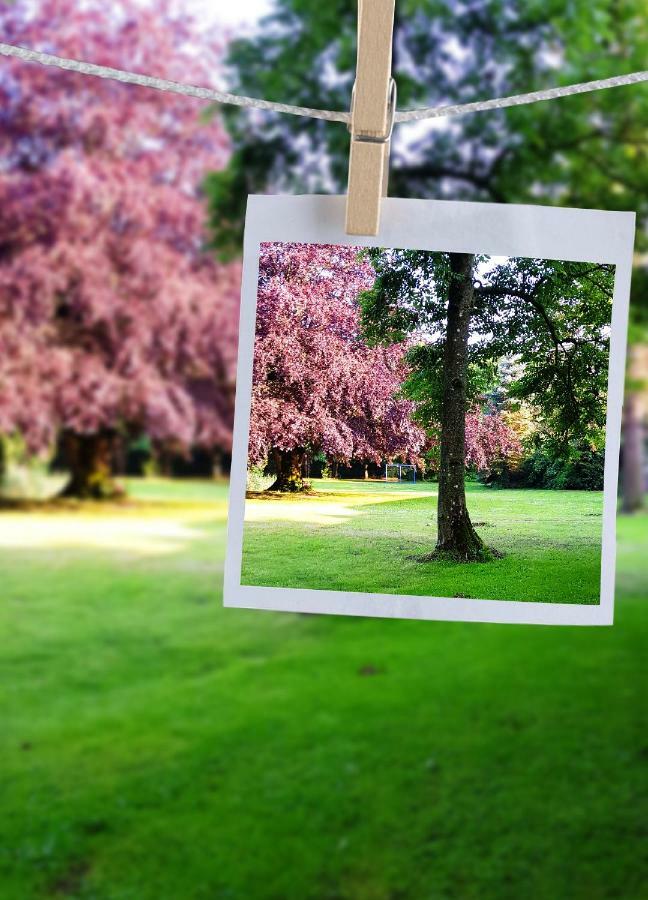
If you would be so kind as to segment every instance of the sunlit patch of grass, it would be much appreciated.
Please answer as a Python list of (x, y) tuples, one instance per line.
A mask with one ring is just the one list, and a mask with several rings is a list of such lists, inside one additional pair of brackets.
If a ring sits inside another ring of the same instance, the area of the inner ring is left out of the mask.
[(160, 511), (154, 518), (149, 510), (146, 516), (120, 516), (95, 513), (93, 517), (71, 513), (45, 516), (41, 515), (7, 514), (0, 516), (0, 549), (47, 549), (59, 547), (81, 547), (124, 550), (137, 554), (162, 554), (178, 552), (200, 534), (199, 521), (213, 521), (214, 515), (187, 513), (183, 516), (173, 516), (160, 517)]
[(436, 497), (436, 490), (418, 491), (394, 490), (384, 485), (381, 491), (373, 491), (369, 488), (365, 492), (344, 490), (344, 483), (337, 482), (339, 490), (319, 490), (306, 494), (287, 494), (268, 493), (248, 494), (245, 509), (245, 521), (262, 523), (283, 522), (304, 522), (315, 525), (335, 525), (359, 515), (364, 507), (384, 503), (390, 503), (407, 499), (415, 499), (422, 496)]
[(32, 500), (6, 501), (5, 510), (0, 513), (0, 549), (48, 549), (71, 547), (118, 550), (141, 555), (160, 555), (180, 552), (197, 537), (203, 534), (205, 523), (224, 522), (227, 514), (226, 489), (223, 485), (200, 482), (188, 482), (183, 488), (176, 483), (154, 478), (150, 481), (130, 479), (128, 494), (118, 501), (82, 501), (66, 498), (37, 501)]

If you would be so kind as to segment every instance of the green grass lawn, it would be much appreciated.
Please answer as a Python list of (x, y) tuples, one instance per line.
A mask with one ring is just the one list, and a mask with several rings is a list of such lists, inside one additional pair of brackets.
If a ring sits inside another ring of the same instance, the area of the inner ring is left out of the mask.
[(313, 481), (315, 495), (255, 495), (247, 500), (242, 572), (242, 584), (254, 585), (469, 598), (591, 604), (599, 602), (601, 554), (602, 493), (525, 490), (494, 490), (478, 484), (468, 484), (468, 504), (473, 522), (484, 541), (505, 555), (502, 559), (468, 566), (451, 562), (422, 562), (416, 558), (433, 551), (436, 540), (437, 485), (372, 482), (345, 482), (328, 479)]
[(184, 485), (155, 482), (132, 486), (143, 506), (74, 512), (0, 513), (1, 624), (0, 681), (0, 896), (5, 900), (460, 900), (637, 900), (647, 895), (642, 850), (645, 827), (646, 716), (642, 659), (648, 622), (648, 516), (622, 521), (616, 624), (611, 628), (528, 627), (306, 616), (222, 609), (220, 585), (225, 536), (224, 488), (196, 483)]

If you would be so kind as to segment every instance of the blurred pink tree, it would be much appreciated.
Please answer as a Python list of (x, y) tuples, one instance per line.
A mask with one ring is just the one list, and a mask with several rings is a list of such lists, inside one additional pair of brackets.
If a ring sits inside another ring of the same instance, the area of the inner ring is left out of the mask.
[[(199, 187), (206, 171), (225, 165), (230, 147), (219, 121), (201, 122), (197, 105), (186, 98), (22, 62), (2, 60), (0, 74), (0, 434), (22, 433), (32, 451), (42, 449), (60, 436), (72, 473), (66, 492), (79, 496), (104, 496), (112, 491), (110, 458), (115, 437), (146, 433), (155, 441), (170, 442), (177, 448), (230, 446), (239, 276), (237, 265), (218, 266), (205, 248), (205, 213)], [(111, 66), (135, 69), (167, 78), (209, 84), (218, 67), (222, 48), (218, 38), (162, 2), (147, 8), (131, 0), (106, 5), (98, 0), (45, 0), (36, 4), (20, 0), (0, 10), (0, 31), (5, 41)]]
[(261, 463), (270, 457), (277, 475), (273, 490), (303, 490), (302, 466), (307, 450), (323, 451), (330, 460), (347, 462), (352, 459), (379, 462), (387, 457), (416, 462), (425, 439), (424, 432), (411, 419), (413, 404), (397, 395), (405, 375), (404, 345), (369, 348), (361, 337), (357, 294), (371, 285), (375, 274), (369, 261), (358, 257), (360, 248), (296, 243), (268, 243), (261, 248), (249, 452), (250, 463)]

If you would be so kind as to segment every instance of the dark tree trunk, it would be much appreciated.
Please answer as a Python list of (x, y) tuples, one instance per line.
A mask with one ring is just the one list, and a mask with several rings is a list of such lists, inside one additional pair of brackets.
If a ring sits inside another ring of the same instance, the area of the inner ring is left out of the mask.
[(454, 253), (450, 255), (452, 276), (448, 294), (447, 329), (444, 353), (442, 393), (440, 458), (438, 509), (438, 540), (434, 556), (469, 561), (485, 559), (489, 553), (473, 528), (467, 509), (465, 493), (465, 429), (468, 347), (470, 320), (474, 297), (473, 279), (474, 255)]
[(154, 446), (154, 455), (157, 472), (161, 476), (167, 478), (173, 477), (174, 454), (168, 445), (160, 443)]
[(223, 477), (223, 463), (222, 452), (218, 449), (214, 449), (212, 453), (212, 477), (215, 479), (219, 479)]
[(112, 458), (111, 471), (117, 475), (127, 475), (127, 453), (128, 451), (126, 439), (121, 435), (115, 435), (112, 445)]
[(627, 513), (633, 513), (637, 511), (643, 506), (644, 492), (644, 437), (643, 426), (636, 407), (636, 397), (630, 392), (626, 397), (623, 424), (623, 511)]
[(285, 451), (274, 449), (272, 455), (276, 476), (275, 480), (268, 489), (269, 491), (292, 492), (300, 492), (308, 489), (303, 477), (303, 466), (305, 451), (300, 449)]
[(87, 435), (66, 432), (62, 439), (62, 446), (65, 462), (70, 471), (70, 478), (60, 496), (94, 500), (113, 499), (123, 493), (113, 480), (112, 467), (115, 435), (109, 432)]
[(7, 475), (8, 463), (7, 440), (3, 435), (0, 435), (0, 487), (1, 487)]

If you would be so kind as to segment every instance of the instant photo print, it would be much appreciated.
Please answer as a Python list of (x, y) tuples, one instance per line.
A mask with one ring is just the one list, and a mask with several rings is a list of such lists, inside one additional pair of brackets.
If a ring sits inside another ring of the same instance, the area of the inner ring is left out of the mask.
[(225, 606), (308, 613), (537, 624), (608, 625), (613, 621), (616, 506), (634, 213), (437, 201), (384, 199), (379, 236), (361, 237), (344, 234), (344, 197), (250, 197), (246, 224), (237, 390), (225, 586)]

